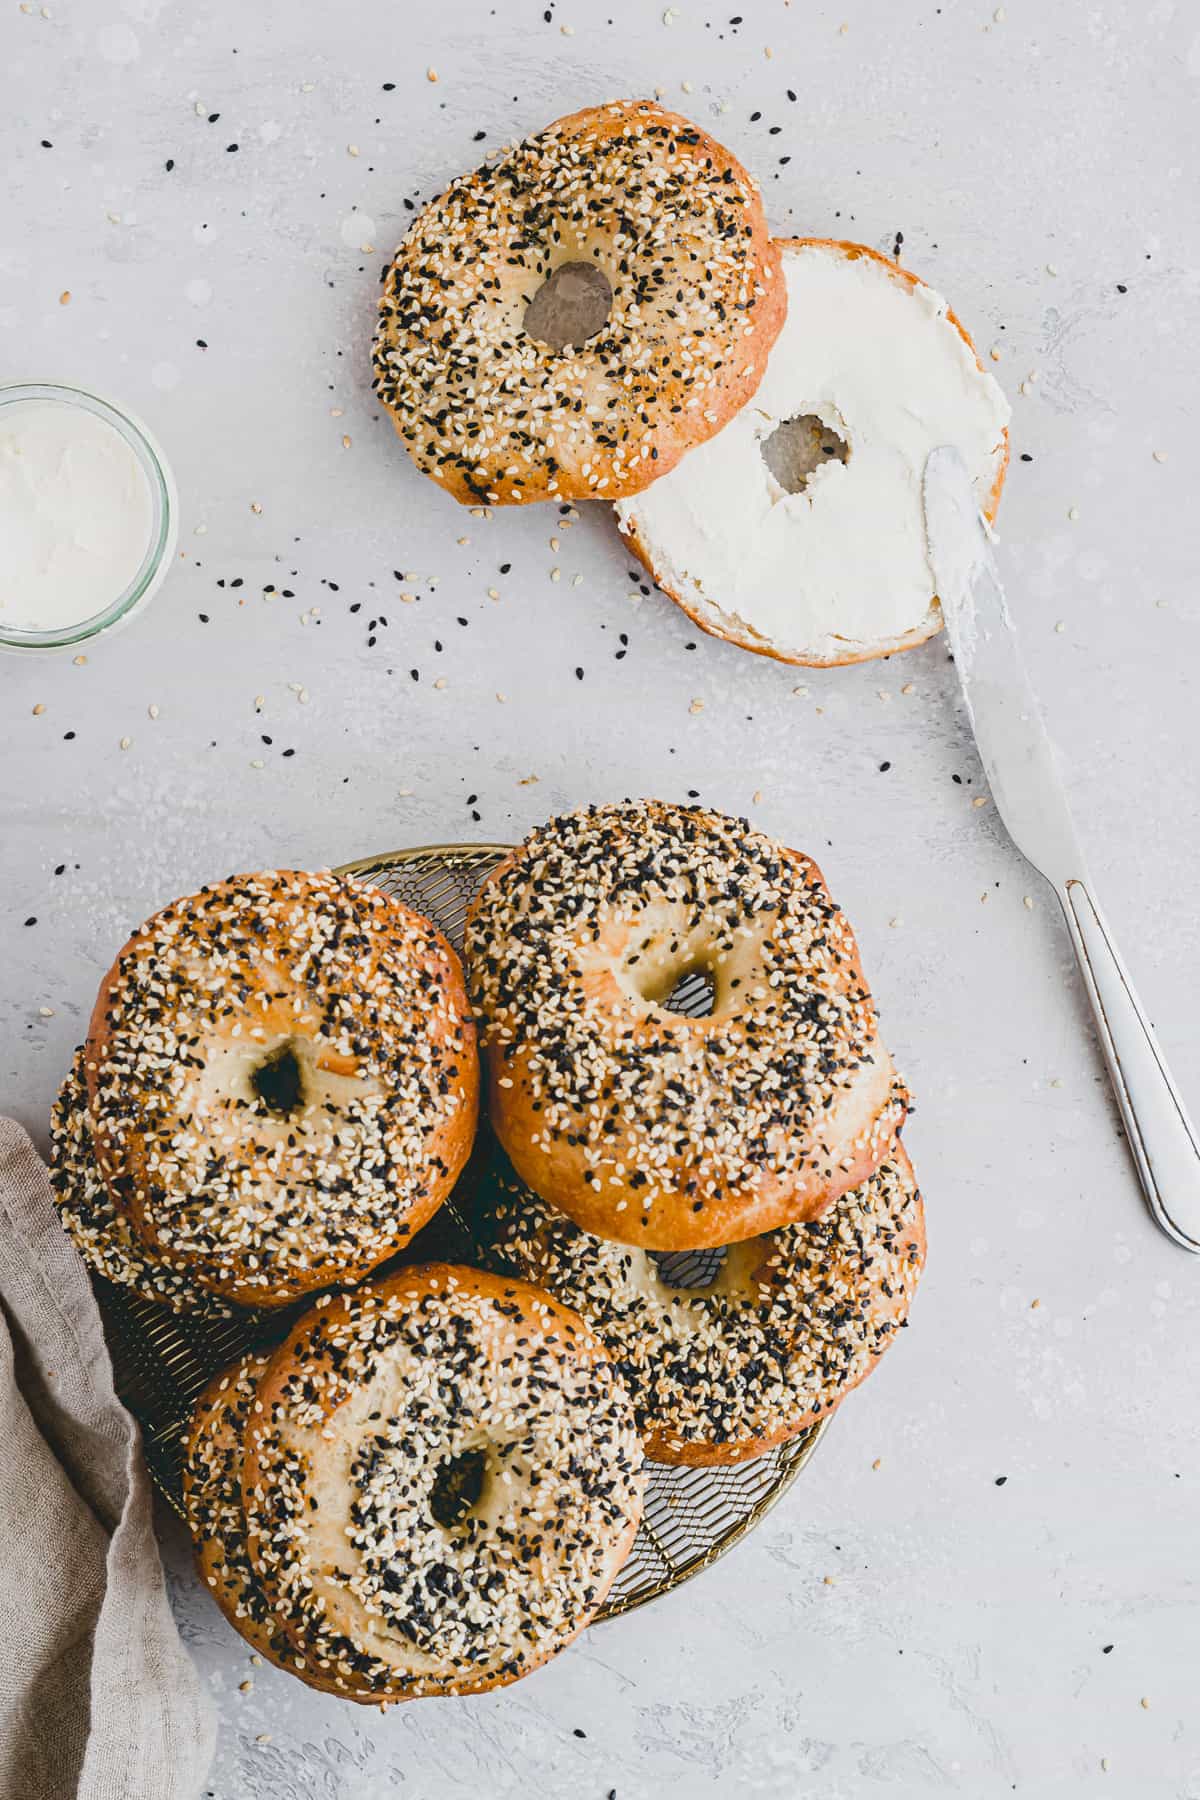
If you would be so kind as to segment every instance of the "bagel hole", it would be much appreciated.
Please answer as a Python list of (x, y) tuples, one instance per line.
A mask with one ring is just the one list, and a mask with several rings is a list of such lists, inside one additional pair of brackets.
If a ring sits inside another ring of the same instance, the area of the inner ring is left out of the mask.
[(609, 319), (613, 300), (612, 286), (602, 269), (587, 262), (573, 261), (562, 264), (550, 274), (527, 304), (522, 325), (526, 333), (555, 351), (582, 345), (601, 331)]
[(251, 1074), (251, 1083), (257, 1096), (271, 1113), (285, 1118), (299, 1109), (303, 1101), (303, 1083), (301, 1066), (292, 1046), (286, 1043), (264, 1060)]
[(849, 445), (815, 414), (804, 414), (782, 422), (761, 445), (761, 453), (768, 470), (785, 492), (792, 494), (803, 492), (812, 474), (826, 464), (835, 460), (844, 464), (849, 457)]
[(725, 1263), (727, 1252), (725, 1247), (710, 1248), (677, 1252), (652, 1251), (648, 1253), (655, 1265), (659, 1281), (662, 1285), (679, 1289), (706, 1289), (714, 1283)]
[(436, 1522), (447, 1530), (463, 1523), (477, 1505), (482, 1495), (487, 1469), (487, 1456), (483, 1449), (472, 1449), (444, 1460), (435, 1472), (430, 1495), (430, 1510)]
[(716, 1001), (716, 983), (711, 971), (701, 965), (686, 969), (678, 977), (669, 993), (661, 1003), (666, 1010), (693, 1018), (709, 1017), (714, 1012)]

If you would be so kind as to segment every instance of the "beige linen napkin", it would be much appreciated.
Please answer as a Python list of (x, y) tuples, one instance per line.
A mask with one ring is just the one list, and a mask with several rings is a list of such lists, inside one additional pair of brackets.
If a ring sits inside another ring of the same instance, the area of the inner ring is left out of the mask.
[(210, 1708), (172, 1619), (152, 1527), (150, 1493), (136, 1425), (116, 1398), (98, 1311), (82, 1261), (58, 1224), (45, 1169), (24, 1130), (0, 1117), (0, 1800), (197, 1800), (211, 1759), (214, 1735)]

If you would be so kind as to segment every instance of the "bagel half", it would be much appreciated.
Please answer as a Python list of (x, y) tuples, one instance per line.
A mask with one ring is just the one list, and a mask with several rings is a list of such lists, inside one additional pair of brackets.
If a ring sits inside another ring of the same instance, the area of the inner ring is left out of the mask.
[(915, 646), (942, 627), (927, 553), (921, 486), (926, 456), (941, 443), (956, 444), (973, 478), (978, 504), (990, 522), (995, 517), (1008, 460), (1008, 403), (955, 314), (938, 294), (894, 261), (863, 245), (825, 239), (791, 239), (780, 243), (789, 310), (761, 383), (750, 402), (719, 432), (641, 494), (617, 504), (618, 527), (657, 583), (704, 631), (787, 663), (820, 666), (867, 661)]
[[(619, 101), (571, 114), (454, 181), (414, 222), (386, 275), (374, 352), (374, 387), (417, 466), (463, 504), (515, 504), (539, 500), (612, 499), (635, 493), (720, 429), (756, 389), (785, 312), (784, 288), (757, 187), (735, 157), (698, 127), (648, 101)], [(576, 296), (542, 307), (545, 283), (572, 283)], [(608, 295), (590, 319), (587, 294), (598, 282)], [(563, 330), (577, 329), (582, 342), (562, 341)]]

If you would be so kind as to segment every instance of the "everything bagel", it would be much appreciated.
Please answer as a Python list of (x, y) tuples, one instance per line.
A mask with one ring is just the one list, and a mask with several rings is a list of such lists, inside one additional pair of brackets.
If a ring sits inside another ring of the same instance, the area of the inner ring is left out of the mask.
[(478, 1105), (477, 1054), (457, 957), (437, 928), (387, 895), (329, 875), (278, 871), (232, 878), (172, 904), (142, 927), (122, 950), (100, 989), (88, 1036), (86, 1060), (94, 1147), (110, 1188), (118, 1184), (134, 1229), (145, 1242), (214, 1292), (244, 1304), (278, 1306), (316, 1287), (360, 1277), (404, 1245), (441, 1204), (470, 1152)]
[[(907, 1106), (884, 1047), (852, 934), (813, 863), (739, 821), (696, 807), (646, 801), (593, 807), (549, 821), (498, 867), (477, 896), (467, 920), (465, 951), (472, 999), (486, 1045), (490, 1117), (521, 1179), (589, 1232), (651, 1249), (673, 1250), (725, 1244), (817, 1215), (842, 1193), (866, 1180), (890, 1151)], [(680, 980), (700, 973), (710, 983), (713, 1003), (707, 1017), (684, 1017), (666, 1004)]]
[(386, 1699), (479, 1692), (518, 1679), (564, 1647), (593, 1616), (627, 1556), (641, 1516), (642, 1454), (629, 1399), (600, 1343), (573, 1313), (528, 1284), (469, 1269), (433, 1264), (354, 1291), (310, 1312), (271, 1359), (247, 1428), (243, 1491), (251, 1558), (272, 1610), (321, 1680)]
[(785, 293), (756, 186), (734, 157), (697, 127), (649, 102), (628, 101), (587, 109), (559, 121), (458, 180), (417, 218), (386, 276), (374, 353), (374, 386), (417, 466), (463, 503), (507, 504), (545, 499), (616, 498), (637, 492), (721, 428), (754, 391), (784, 316)]
[[(730, 1247), (707, 1281), (695, 1282), (650, 1253), (589, 1235), (519, 1182), (501, 1175), (493, 1211), (496, 1252), (504, 1262), (581, 1314), (604, 1342), (631, 1395), (648, 1456), (659, 1462), (697, 1466), (741, 1462), (800, 1434), (832, 1411), (871, 1371), (906, 1319), (926, 1252), (923, 1208), (909, 1159), (899, 1145), (868, 1181), (841, 1196), (818, 1220), (781, 1229)], [(715, 1253), (702, 1251), (689, 1258), (693, 1265)]]

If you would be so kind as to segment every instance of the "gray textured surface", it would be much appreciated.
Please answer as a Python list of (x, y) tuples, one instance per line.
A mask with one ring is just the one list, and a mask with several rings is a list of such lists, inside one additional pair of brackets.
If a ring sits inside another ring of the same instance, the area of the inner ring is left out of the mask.
[(183, 499), (182, 559), (148, 617), (86, 660), (2, 660), (0, 1096), (39, 1133), (102, 969), (132, 924), (160, 901), (238, 866), (334, 861), (410, 842), (515, 835), (557, 806), (630, 792), (698, 793), (817, 854), (856, 925), (896, 1053), (921, 1098), (908, 1139), (928, 1194), (932, 1259), (911, 1332), (833, 1430), (807, 1476), (746, 1548), (660, 1605), (598, 1631), (524, 1687), (469, 1703), (421, 1702), (380, 1719), (251, 1669), (168, 1537), (179, 1619), (224, 1711), (214, 1795), (242, 1796), (673, 1795), (1200, 1795), (1196, 1380), (1199, 1269), (1145, 1222), (1052, 908), (997, 832), (939, 642), (886, 665), (806, 676), (701, 638), (666, 600), (640, 597), (603, 511), (559, 534), (545, 510), (472, 520), (416, 477), (370, 402), (365, 359), (378, 272), (407, 212), (488, 145), (602, 96), (653, 89), (718, 131), (761, 177), (775, 226), (892, 245), (951, 298), (1015, 399), (1014, 463), (1001, 515), (1004, 568), (1108, 909), (1185, 1088), (1199, 1096), (1195, 677), (1200, 648), (1195, 433), (1200, 20), (1188, 4), (1011, 0), (1007, 8), (910, 0), (689, 4), (666, 26), (662, 7), (613, 0), (455, 5), (49, 0), (50, 17), (7, 0), (0, 21), (6, 197), (0, 213), (0, 365), (7, 376), (78, 378), (143, 412), (173, 458)]

